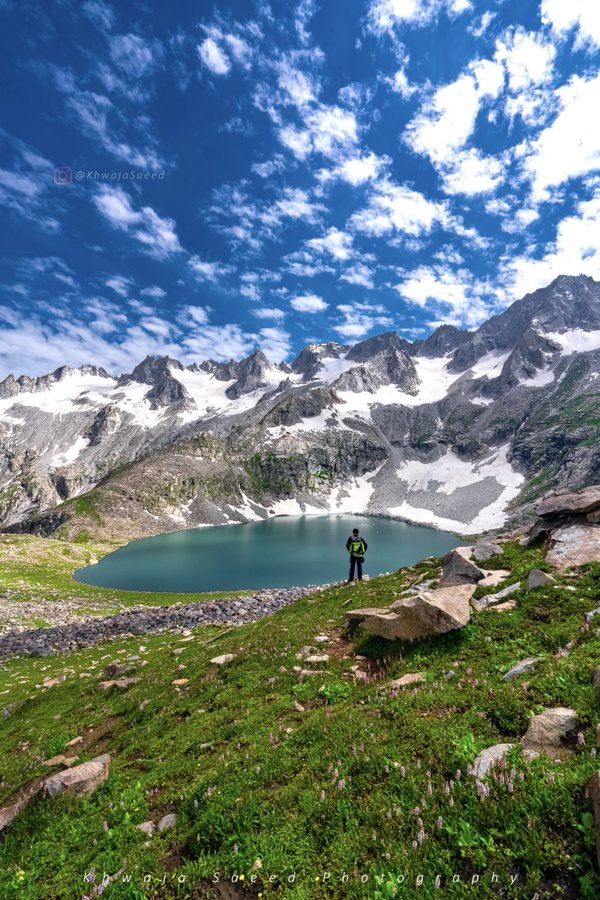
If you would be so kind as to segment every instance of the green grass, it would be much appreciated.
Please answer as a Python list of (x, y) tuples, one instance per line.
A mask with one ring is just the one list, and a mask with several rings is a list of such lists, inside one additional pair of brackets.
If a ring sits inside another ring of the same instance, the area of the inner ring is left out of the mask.
[[(417, 577), (436, 577), (435, 560), (353, 587), (335, 587), (301, 600), (272, 616), (226, 634), (215, 628), (197, 629), (191, 642), (174, 635), (139, 637), (62, 656), (8, 660), (1, 669), (2, 703), (25, 701), (0, 727), (0, 802), (29, 779), (44, 773), (41, 760), (62, 751), (77, 734), (87, 739), (80, 760), (108, 751), (112, 758), (109, 780), (88, 798), (38, 799), (13, 822), (0, 846), (0, 898), (76, 898), (93, 895), (84, 873), (121, 873), (102, 895), (111, 898), (214, 896), (210, 880), (239, 878), (223, 896), (313, 898), (466, 897), (555, 898), (599, 896), (590, 805), (582, 786), (598, 766), (591, 752), (600, 710), (591, 679), (599, 658), (596, 629), (582, 630), (583, 613), (598, 605), (600, 566), (590, 566), (576, 579), (563, 579), (558, 586), (513, 594), (518, 606), (513, 612), (477, 614), (462, 631), (411, 645), (343, 633), (346, 608), (386, 605)], [(488, 797), (481, 799), (466, 769), (480, 750), (494, 743), (518, 741), (532, 712), (552, 705), (571, 706), (578, 712), (584, 742), (560, 765), (542, 757), (526, 763), (514, 750), (504, 775), (515, 769), (514, 787), (493, 779)], [(105, 694), (97, 690), (103, 664), (134, 656), (140, 681), (125, 693)], [(331, 659), (319, 676), (299, 677), (297, 652), (323, 632), (331, 636)], [(509, 583), (540, 563), (541, 551), (510, 546), (492, 564), (513, 569)], [(177, 812), (176, 828), (147, 839), (135, 826), (171, 811)], [(426, 673), (426, 683), (393, 696), (381, 688), (388, 680), (416, 671)], [(506, 683), (502, 673), (527, 655), (543, 657), (535, 671)], [(365, 682), (352, 674), (356, 654), (365, 656), (382, 677)], [(235, 660), (220, 669), (210, 664), (211, 656), (235, 652)], [(61, 672), (69, 673), (63, 685), (44, 689), (43, 679)], [(553, 655), (571, 639), (576, 643), (570, 655), (556, 660)], [(190, 681), (178, 690), (171, 682), (182, 676)]]

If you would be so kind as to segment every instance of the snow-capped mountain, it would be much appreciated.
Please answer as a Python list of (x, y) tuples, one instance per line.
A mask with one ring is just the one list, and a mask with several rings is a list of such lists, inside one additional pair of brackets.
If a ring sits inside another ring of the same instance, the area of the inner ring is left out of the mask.
[(148, 358), (118, 378), (91, 364), (76, 369), (65, 367), (38, 379), (10, 376), (0, 383), (0, 524), (5, 528), (76, 534), (85, 530), (109, 536), (130, 537), (201, 524), (243, 521), (284, 513), (361, 512), (386, 513), (468, 534), (498, 527), (551, 487), (578, 487), (600, 479), (600, 284), (587, 276), (557, 278), (549, 287), (530, 294), (471, 333), (444, 325), (423, 341), (409, 343), (390, 331), (348, 347), (332, 342), (306, 346), (291, 364), (273, 365), (260, 350), (243, 360), (186, 366), (171, 358)]

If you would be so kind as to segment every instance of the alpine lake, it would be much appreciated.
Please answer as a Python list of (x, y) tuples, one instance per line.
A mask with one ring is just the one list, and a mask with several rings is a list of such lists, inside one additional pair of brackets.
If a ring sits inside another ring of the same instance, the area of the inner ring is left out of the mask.
[(432, 555), (439, 556), (461, 543), (460, 538), (453, 534), (388, 518), (340, 514), (317, 516), (280, 516), (252, 523), (198, 528), (163, 534), (134, 541), (102, 558), (98, 563), (78, 570), (74, 575), (77, 580), (92, 585), (124, 590), (184, 593), (302, 586), (337, 582), (348, 578), (348, 554), (344, 546), (354, 527), (358, 527), (368, 546), (363, 571), (370, 577), (393, 571)]

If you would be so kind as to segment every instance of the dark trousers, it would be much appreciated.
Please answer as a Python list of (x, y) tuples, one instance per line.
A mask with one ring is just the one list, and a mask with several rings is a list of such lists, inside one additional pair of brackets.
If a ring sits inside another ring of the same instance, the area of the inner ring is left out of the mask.
[(348, 581), (354, 581), (355, 568), (356, 569), (358, 580), (362, 580), (362, 559), (352, 556), (350, 558), (350, 567), (349, 572)]

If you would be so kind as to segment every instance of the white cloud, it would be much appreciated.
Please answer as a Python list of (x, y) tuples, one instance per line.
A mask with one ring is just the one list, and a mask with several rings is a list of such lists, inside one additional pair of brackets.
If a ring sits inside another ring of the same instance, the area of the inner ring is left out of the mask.
[(307, 246), (316, 251), (322, 253), (327, 253), (337, 260), (346, 260), (351, 256), (353, 251), (352, 247), (353, 239), (351, 235), (332, 226), (323, 237), (309, 239), (305, 242)]
[(109, 44), (111, 57), (116, 66), (129, 78), (135, 80), (143, 77), (152, 73), (160, 63), (163, 54), (162, 45), (156, 39), (147, 40), (134, 34), (128, 34), (116, 35), (111, 38)]
[(207, 37), (198, 47), (198, 51), (200, 58), (203, 63), (213, 74), (220, 75), (225, 75), (229, 73), (231, 66), (228, 57), (213, 38)]
[(436, 225), (446, 225), (450, 222), (446, 205), (429, 200), (422, 194), (404, 185), (399, 185), (387, 178), (375, 184), (370, 194), (367, 207), (354, 213), (350, 219), (349, 224), (352, 230), (379, 237), (397, 232), (416, 237), (430, 233)]
[(290, 304), (296, 311), (304, 313), (314, 313), (321, 312), (327, 309), (328, 305), (322, 298), (315, 294), (306, 294), (294, 297), (290, 300)]
[(490, 193), (504, 180), (504, 167), (501, 160), (492, 156), (485, 156), (478, 150), (473, 148), (457, 153), (451, 167), (445, 168), (442, 172), (442, 179), (445, 192), (449, 194), (461, 194), (468, 196)]
[(600, 5), (594, 0), (541, 0), (541, 16), (543, 22), (550, 25), (555, 33), (564, 38), (571, 30), (576, 29), (576, 47), (591, 45), (600, 46)]
[(93, 198), (94, 205), (113, 227), (126, 232), (139, 241), (150, 255), (162, 260), (182, 251), (175, 229), (175, 223), (173, 219), (160, 217), (152, 207), (144, 206), (137, 210), (133, 208), (130, 196), (120, 188), (101, 185)]
[(490, 315), (490, 304), (483, 301), (480, 295), (484, 286), (475, 280), (470, 272), (465, 269), (454, 270), (445, 264), (431, 266), (424, 265), (409, 273), (395, 288), (405, 300), (421, 308), (429, 310), (440, 316), (439, 320), (452, 324), (473, 327), (480, 324)]
[(373, 278), (375, 273), (374, 269), (362, 263), (357, 263), (344, 270), (340, 276), (340, 279), (348, 283), (358, 285), (370, 289), (374, 289), (374, 282)]
[(219, 262), (203, 260), (195, 254), (188, 260), (188, 264), (198, 280), (216, 283), (221, 279), (234, 271), (232, 267)]
[(131, 290), (132, 284), (132, 280), (125, 276), (115, 275), (105, 280), (105, 285), (110, 288), (122, 297), (127, 297)]
[(508, 78), (508, 84), (510, 91), (517, 93), (526, 89), (532, 85), (538, 85), (547, 82), (552, 78), (554, 61), (556, 54), (556, 50), (553, 44), (545, 42), (541, 35), (526, 31), (522, 28), (516, 28), (505, 33), (502, 38), (497, 41), (495, 59), (503, 63), (506, 67)]
[(560, 274), (573, 275), (586, 274), (600, 281), (600, 189), (593, 197), (578, 204), (574, 213), (560, 220), (557, 226), (555, 240), (544, 247), (542, 254), (537, 256), (529, 255), (521, 257), (507, 256), (502, 260), (500, 280), (506, 287), (509, 296), (514, 299), (546, 285)]
[(258, 307), (251, 310), (252, 314), (257, 318), (262, 319), (270, 319), (278, 321), (285, 319), (285, 312), (279, 308), (273, 307)]
[(472, 0), (372, 0), (369, 12), (372, 29), (378, 33), (392, 33), (397, 26), (405, 24), (416, 26), (422, 26), (430, 22), (443, 11), (452, 17), (456, 16), (468, 11), (472, 8)]
[(140, 294), (144, 296), (148, 296), (155, 299), (160, 299), (164, 298), (168, 294), (165, 290), (158, 286), (154, 285), (155, 286), (149, 286), (141, 290)]
[(341, 304), (337, 306), (337, 310), (342, 316), (342, 320), (334, 325), (334, 329), (345, 338), (360, 338), (376, 327), (388, 327), (393, 324), (393, 320), (389, 316), (385, 307), (379, 304), (372, 304), (361, 302), (356, 302), (351, 304)]
[(557, 187), (573, 178), (587, 174), (600, 169), (600, 131), (596, 126), (598, 111), (600, 107), (600, 72), (589, 79), (576, 75), (566, 84), (556, 90), (555, 94), (559, 105), (559, 111), (550, 125), (540, 132), (534, 141), (525, 141), (520, 150), (525, 159), (523, 164), (526, 175), (531, 179), (534, 199), (538, 201), (548, 200), (551, 196), (550, 188)]
[(258, 343), (268, 359), (277, 362), (281, 361), (290, 355), (291, 349), (290, 337), (289, 333), (278, 327), (265, 327), (260, 330), (258, 337)]

